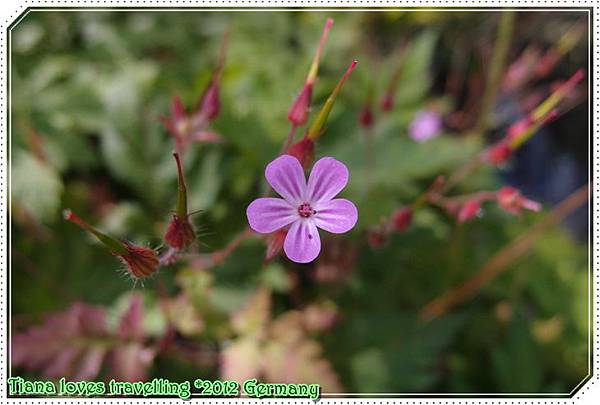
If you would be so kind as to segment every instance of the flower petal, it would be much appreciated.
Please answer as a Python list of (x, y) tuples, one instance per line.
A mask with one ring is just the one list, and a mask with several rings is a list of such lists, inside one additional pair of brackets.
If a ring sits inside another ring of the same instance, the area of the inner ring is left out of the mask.
[(297, 159), (289, 155), (282, 155), (267, 165), (265, 172), (265, 177), (274, 190), (290, 203), (296, 205), (302, 203), (305, 197), (306, 191), (306, 181), (302, 167)]
[(315, 225), (320, 228), (333, 233), (344, 233), (352, 229), (356, 224), (358, 217), (358, 212), (356, 206), (350, 201), (346, 199), (332, 199), (334, 200), (324, 201), (318, 204), (314, 207), (317, 212), (314, 218)]
[(294, 209), (287, 201), (279, 198), (260, 198), (253, 201), (248, 207), (246, 213), (250, 227), (255, 231), (261, 233), (271, 233), (291, 223), (299, 217)]
[(312, 261), (319, 255), (321, 248), (321, 243), (318, 231), (313, 221), (307, 220), (298, 220), (293, 223), (288, 232), (284, 244), (284, 250), (288, 258), (293, 261), (299, 263), (307, 263)]
[(324, 157), (315, 163), (312, 169), (308, 182), (308, 201), (314, 204), (320, 201), (326, 201), (331, 199), (337, 195), (346, 185), (348, 181), (349, 175), (347, 167), (341, 162), (331, 157)]

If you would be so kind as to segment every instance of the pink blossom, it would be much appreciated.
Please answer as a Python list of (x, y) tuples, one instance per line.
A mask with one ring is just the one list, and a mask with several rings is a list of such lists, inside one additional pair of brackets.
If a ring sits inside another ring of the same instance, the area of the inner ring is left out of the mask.
[(254, 231), (261, 233), (271, 233), (283, 228), (289, 227), (284, 243), (284, 251), (289, 259), (298, 263), (307, 263), (312, 261), (320, 254), (321, 242), (317, 227), (332, 233), (346, 233), (355, 226), (358, 216), (357, 207), (348, 199), (333, 199), (346, 186), (349, 176), (348, 168), (336, 159), (329, 157), (325, 157), (316, 162), (307, 182), (301, 165), (297, 158), (289, 155), (282, 155), (270, 163), (265, 170), (265, 176), (269, 184), (284, 198), (260, 198), (253, 201), (247, 208), (247, 215), (250, 226)]
[(418, 142), (425, 142), (438, 136), (442, 129), (442, 120), (439, 114), (432, 110), (420, 110), (415, 116), (409, 127), (409, 134), (412, 139)]
[(458, 223), (465, 223), (470, 221), (479, 215), (481, 211), (481, 203), (478, 199), (474, 199), (468, 201), (464, 203), (457, 215)]
[(496, 197), (498, 203), (501, 208), (510, 213), (517, 215), (521, 213), (522, 209), (526, 209), (537, 212), (541, 210), (541, 204), (535, 201), (524, 198), (518, 190), (509, 186), (505, 186), (499, 190)]

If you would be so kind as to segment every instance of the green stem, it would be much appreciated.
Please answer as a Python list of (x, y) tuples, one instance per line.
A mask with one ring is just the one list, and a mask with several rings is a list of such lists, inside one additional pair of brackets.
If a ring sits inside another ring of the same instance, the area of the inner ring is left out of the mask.
[(180, 158), (178, 153), (174, 151), (173, 156), (177, 164), (178, 176), (178, 196), (176, 210), (177, 216), (182, 219), (187, 217), (187, 192), (186, 188), (184, 175)]
[(65, 219), (74, 223), (79, 226), (83, 229), (91, 233), (113, 253), (118, 254), (128, 254), (128, 251), (123, 243), (114, 238), (107, 235), (101, 232), (83, 220), (70, 210), (65, 210), (63, 214)]
[(332, 109), (333, 105), (345, 82), (347, 78), (352, 72), (358, 62), (355, 60), (350, 65), (345, 73), (336, 86), (320, 111), (317, 117), (310, 127), (308, 131), (307, 136), (310, 140), (316, 140), (322, 132), (329, 115)]

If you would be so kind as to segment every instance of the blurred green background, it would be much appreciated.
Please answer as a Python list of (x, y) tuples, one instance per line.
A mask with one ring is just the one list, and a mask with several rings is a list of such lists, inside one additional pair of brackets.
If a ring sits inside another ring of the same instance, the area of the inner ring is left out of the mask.
[[(417, 144), (406, 133), (415, 112), (433, 100), (449, 111), (460, 101), (437, 86), (453, 56), (464, 63), (463, 74), (489, 68), (472, 54), (493, 47), (499, 12), (291, 12), (131, 11), (31, 11), (11, 32), (11, 310), (13, 335), (39, 323), (47, 313), (64, 310), (75, 300), (106, 307), (111, 315), (123, 310), (123, 299), (133, 292), (143, 294), (148, 318), (146, 342), (161, 339), (171, 321), (160, 306), (183, 292), (192, 299), (183, 306), (201, 320), (202, 327), (175, 326), (177, 351), (160, 350), (148, 370), (149, 376), (178, 379), (223, 377), (222, 358), (227, 353), (237, 369), (253, 369), (251, 350), (240, 345), (249, 329), (238, 328), (231, 319), (260, 288), (271, 290), (272, 316), (277, 319), (315, 305), (335, 310), (336, 323), (323, 330), (305, 333), (298, 346), (280, 346), (291, 352), (309, 342), (311, 349), (297, 351), (304, 372), (291, 377), (300, 381), (307, 376), (338, 383), (324, 384), (324, 392), (399, 393), (434, 392), (565, 393), (588, 375), (588, 246), (558, 227), (544, 232), (532, 249), (472, 299), (441, 317), (428, 322), (419, 321), (418, 312), (429, 301), (474, 275), (494, 253), (526, 230), (544, 214), (527, 213), (517, 218), (490, 204), (481, 218), (461, 226), (439, 209), (426, 208), (417, 212), (411, 230), (393, 236), (381, 250), (368, 248), (363, 232), (397, 207), (411, 202), (440, 174), (447, 174), (474, 155), (486, 141), (449, 130), (429, 143)], [(219, 250), (246, 226), (245, 207), (261, 193), (264, 166), (276, 156), (288, 132), (287, 110), (302, 85), (326, 17), (336, 20), (324, 52), (313, 101), (313, 113), (320, 107), (352, 58), (360, 62), (336, 103), (325, 134), (316, 147), (316, 156), (334, 156), (350, 168), (350, 182), (343, 195), (358, 204), (359, 225), (349, 234), (325, 238), (321, 257), (311, 265), (297, 265), (281, 257), (264, 266), (264, 240), (247, 240), (221, 265), (203, 270), (196, 260), (167, 267), (141, 285), (119, 275), (117, 261), (76, 227), (61, 219), (61, 210), (68, 207), (110, 234), (158, 247), (175, 203), (176, 177), (171, 152), (174, 143), (157, 118), (168, 113), (171, 97), (179, 93), (188, 108), (196, 103), (210, 79), (224, 32), (232, 28), (221, 87), (221, 114), (212, 127), (225, 139), (222, 144), (194, 144), (185, 155), (190, 207), (205, 211), (193, 219), (201, 231), (199, 253)], [(356, 119), (371, 86), (379, 98), (401, 60), (404, 67), (393, 112), (377, 116), (374, 132), (375, 167), (366, 188), (364, 134)], [(581, 13), (519, 13), (509, 60), (514, 60), (525, 43), (535, 42), (551, 46)], [(485, 167), (458, 187), (460, 193), (499, 188), (503, 182), (495, 170)], [(586, 38), (561, 67), (571, 73), (588, 59)], [(269, 363), (259, 377), (277, 381), (277, 365)], [(264, 345), (283, 340), (275, 333), (261, 339)], [(15, 369), (12, 374), (39, 376), (40, 371)], [(332, 367), (322, 371), (324, 360)], [(409, 50), (400, 58), (402, 45)]]

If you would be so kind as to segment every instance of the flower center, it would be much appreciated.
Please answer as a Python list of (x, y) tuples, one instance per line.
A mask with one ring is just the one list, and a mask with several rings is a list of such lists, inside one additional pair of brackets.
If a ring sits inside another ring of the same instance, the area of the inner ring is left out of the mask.
[(301, 217), (306, 218), (311, 217), (311, 216), (316, 214), (316, 211), (311, 207), (309, 203), (302, 203), (298, 208), (298, 213)]

